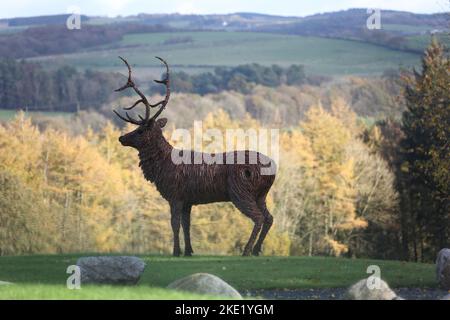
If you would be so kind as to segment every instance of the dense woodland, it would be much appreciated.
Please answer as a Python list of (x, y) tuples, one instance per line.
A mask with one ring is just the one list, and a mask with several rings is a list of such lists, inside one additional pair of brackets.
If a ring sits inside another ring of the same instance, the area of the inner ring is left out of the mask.
[(5, 109), (12, 109), (35, 110), (50, 111), (73, 112), (83, 109), (94, 108), (109, 101), (113, 93), (113, 88), (117, 88), (120, 80), (112, 74), (104, 73), (88, 70), (82, 73), (71, 67), (63, 67), (53, 71), (44, 70), (40, 65), (26, 62), (17, 62), (11, 59), (0, 60), (0, 105)]
[[(173, 86), (175, 91), (194, 93), (202, 95), (210, 93), (218, 93), (224, 91), (232, 91), (249, 94), (256, 85), (261, 85), (267, 87), (278, 87), (282, 85), (295, 86), (306, 84), (318, 85), (330, 79), (324, 76), (306, 76), (303, 65), (292, 65), (286, 69), (276, 65), (268, 67), (254, 63), (252, 64), (242, 65), (235, 67), (216, 67), (213, 72), (190, 75), (184, 72), (173, 72)], [(160, 86), (155, 85), (150, 87), (150, 91), (162, 90)]]
[[(165, 113), (170, 123), (165, 133), (169, 140), (175, 127), (191, 128), (194, 119), (203, 119), (203, 129), (281, 127), (279, 172), (267, 203), (276, 221), (263, 249), (264, 254), (283, 255), (326, 255), (432, 261), (440, 248), (450, 245), (449, 171), (450, 103), (450, 62), (443, 47), (435, 41), (425, 53), (421, 70), (404, 74), (402, 80), (390, 72), (377, 79), (348, 78), (315, 86), (306, 82), (301, 67), (281, 68), (265, 68), (253, 65), (217, 71), (209, 76), (221, 78), (226, 85), (238, 73), (249, 86), (245, 91), (224, 86), (223, 91), (201, 95), (189, 90), (180, 90), (173, 97)], [(153, 186), (145, 181), (140, 171), (136, 152), (117, 143), (118, 135), (133, 128), (121, 128), (108, 119), (113, 104), (108, 102), (90, 111), (81, 111), (67, 118), (28, 117), (24, 112), (0, 127), (0, 255), (32, 253), (96, 251), (107, 252), (171, 252), (170, 209)], [(229, 204), (197, 206), (193, 211), (192, 247), (196, 253), (239, 253), (247, 239), (252, 223)], [(78, 73), (72, 69), (75, 89), (90, 78), (90, 87), (96, 84), (95, 74)], [(261, 83), (253, 79), (268, 79), (262, 75), (275, 74), (281, 69), (276, 83)], [(128, 106), (132, 98), (124, 96), (115, 101), (115, 106)], [(295, 83), (288, 83), (288, 72), (294, 68), (298, 71)], [(15, 68), (28, 68), (35, 65), (17, 63)], [(73, 97), (82, 98), (83, 94), (75, 90)], [(104, 101), (111, 98), (105, 89)], [(191, 75), (185, 82), (196, 82)], [(52, 79), (59, 71), (46, 75)], [(106, 81), (99, 76), (98, 82)]]
[[(99, 72), (90, 70), (80, 73), (74, 68), (65, 66), (53, 71), (46, 70), (39, 64), (24, 61), (18, 62), (13, 59), (0, 59), (0, 106), (7, 109), (15, 109), (19, 107), (30, 110), (72, 112), (87, 109), (95, 109), (108, 102), (113, 98), (114, 89), (118, 87), (122, 76), (114, 73)], [(190, 75), (184, 72), (173, 72), (172, 90), (176, 92), (185, 92), (203, 95), (210, 93), (217, 93), (225, 91), (234, 91), (247, 94), (257, 85), (269, 87), (277, 87), (284, 84), (290, 86), (310, 83), (316, 86), (329, 79), (322, 76), (306, 76), (303, 66), (293, 65), (287, 68), (282, 68), (276, 65), (268, 67), (257, 64), (252, 64), (233, 67), (216, 67), (213, 73), (203, 73), (195, 75)], [(154, 93), (163, 90), (160, 85), (154, 84), (148, 87), (146, 91)]]
[[(398, 72), (388, 71), (381, 77), (365, 78), (351, 76), (335, 81), (323, 76), (305, 74), (303, 66), (295, 64), (285, 69), (276, 65), (268, 67), (257, 64), (251, 64), (234, 67), (218, 67), (212, 72), (191, 75), (181, 72), (172, 72), (172, 91), (179, 93), (174, 99), (174, 117), (180, 109), (196, 107), (196, 113), (190, 113), (195, 116), (201, 113), (204, 117), (211, 103), (240, 116), (247, 112), (264, 123), (271, 122), (274, 116), (280, 121), (289, 125), (298, 123), (308, 108), (319, 100), (329, 109), (331, 101), (339, 97), (345, 99), (357, 114), (364, 117), (376, 117), (387, 114), (398, 118), (404, 109), (404, 103), (398, 100), (400, 88)], [(110, 103), (119, 96), (114, 91), (124, 80), (122, 75), (88, 70), (81, 72), (71, 67), (62, 67), (55, 70), (46, 70), (41, 65), (24, 61), (18, 62), (11, 59), (0, 59), (0, 105), (5, 109), (14, 109), (71, 112), (83, 110), (93, 110), (111, 117), (110, 107), (105, 108), (105, 104)], [(162, 91), (161, 86), (150, 83), (140, 83), (141, 88), (150, 95)]]

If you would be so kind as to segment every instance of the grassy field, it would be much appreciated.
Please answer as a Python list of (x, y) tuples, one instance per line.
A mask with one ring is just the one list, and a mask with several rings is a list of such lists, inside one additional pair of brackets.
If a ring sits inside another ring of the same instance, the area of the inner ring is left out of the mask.
[[(92, 68), (110, 71), (124, 71), (121, 61), (117, 59), (118, 55), (125, 56), (134, 64), (146, 71), (144, 76), (153, 77), (161, 72), (161, 68), (157, 60), (152, 57), (158, 55), (167, 59), (176, 71), (183, 70), (189, 72), (197, 72), (201, 69), (210, 69), (216, 66), (232, 66), (249, 63), (259, 63), (265, 65), (277, 64), (283, 66), (288, 66), (292, 64), (303, 64), (309, 72), (328, 75), (362, 74), (360, 75), (378, 74), (389, 68), (407, 67), (417, 65), (420, 60), (420, 56), (415, 54), (392, 50), (379, 46), (355, 41), (286, 35), (244, 32), (181, 32), (176, 33), (162, 33), (132, 34), (125, 36), (123, 40), (108, 46), (103, 46), (81, 53), (42, 57), (35, 59), (44, 63), (52, 61), (51, 66), (67, 64), (80, 68)], [(181, 37), (189, 38), (193, 41), (183, 43), (167, 44), (167, 40)]]
[(432, 27), (431, 27), (427, 25), (415, 25), (395, 24), (382, 24), (382, 30), (394, 31), (398, 31), (404, 33), (415, 33), (426, 32), (432, 30)]
[(389, 261), (319, 257), (262, 257), (252, 258), (213, 256), (200, 256), (189, 258), (176, 258), (164, 256), (141, 256), (148, 265), (137, 287), (107, 286), (87, 286), (77, 291), (65, 289), (67, 266), (76, 263), (78, 255), (34, 255), (36, 256), (0, 257), (0, 280), (16, 283), (10, 286), (0, 286), (0, 299), (52, 299), (56, 298), (65, 299), (103, 298), (108, 299), (183, 299), (200, 298), (195, 295), (176, 292), (164, 289), (170, 282), (192, 273), (205, 272), (217, 275), (239, 290), (254, 289), (286, 289), (340, 287), (346, 287), (359, 280), (368, 276), (366, 270), (369, 265), (378, 265), (381, 269), (381, 276), (393, 287), (435, 287), (434, 266), (430, 264), (407, 263), (395, 261)]
[[(420, 50), (427, 47), (430, 43), (433, 36), (426, 34), (424, 35), (415, 35), (407, 37), (406, 39), (408, 46), (409, 47), (413, 49)], [(443, 33), (435, 35), (440, 42), (445, 44), (448, 48), (450, 45), (450, 33), (446, 34)]]
[(68, 290), (65, 286), (61, 285), (35, 284), (23, 284), (17, 285), (0, 286), (0, 300), (32, 300), (36, 299), (55, 300), (124, 300), (190, 300), (209, 300), (220, 299), (220, 297), (210, 296), (180, 292), (159, 288), (144, 286), (109, 286), (105, 285), (101, 286), (83, 286), (81, 290)]

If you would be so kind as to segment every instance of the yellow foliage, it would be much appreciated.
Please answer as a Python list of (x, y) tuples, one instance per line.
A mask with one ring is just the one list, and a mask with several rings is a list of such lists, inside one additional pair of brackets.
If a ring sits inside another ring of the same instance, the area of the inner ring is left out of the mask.
[(347, 253), (348, 251), (348, 246), (333, 239), (327, 236), (323, 238), (324, 239), (330, 248), (332, 252), (333, 255), (338, 256), (342, 255), (343, 253)]
[(276, 229), (271, 231), (266, 238), (263, 247), (263, 255), (282, 256), (289, 256), (290, 254), (291, 240), (288, 232), (278, 232)]

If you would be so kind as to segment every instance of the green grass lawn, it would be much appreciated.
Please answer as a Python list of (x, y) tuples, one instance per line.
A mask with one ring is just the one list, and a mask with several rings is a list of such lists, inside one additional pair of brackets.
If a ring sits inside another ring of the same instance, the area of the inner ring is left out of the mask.
[[(362, 42), (314, 37), (247, 32), (221, 32), (154, 33), (134, 34), (127, 35), (120, 41), (107, 46), (102, 46), (80, 53), (34, 58), (48, 65), (68, 64), (80, 68), (93, 68), (111, 71), (123, 71), (123, 64), (116, 57), (121, 54), (131, 62), (146, 70), (145, 76), (152, 77), (161, 73), (161, 66), (153, 57), (157, 55), (164, 57), (169, 61), (175, 71), (180, 70), (198, 72), (200, 68), (212, 68), (216, 66), (235, 66), (240, 64), (255, 63), (266, 65), (277, 64), (283, 66), (288, 66), (292, 64), (303, 64), (309, 72), (328, 75), (364, 74), (378, 74), (389, 68), (408, 67), (416, 65), (420, 62), (420, 55), (390, 49)], [(164, 44), (166, 40), (178, 37), (192, 37), (192, 42), (172, 44)]]
[(36, 284), (15, 284), (0, 287), (0, 300), (33, 300), (37, 299), (54, 300), (122, 300), (187, 300), (191, 299), (200, 300), (207, 300), (221, 299), (219, 297), (194, 294), (146, 286), (107, 286), (109, 285), (96, 286), (90, 285), (84, 286), (79, 290), (70, 290), (62, 285)]
[(34, 255), (36, 256), (0, 257), (0, 280), (16, 283), (10, 286), (0, 286), (0, 299), (33, 299), (37, 298), (50, 299), (58, 298), (67, 299), (99, 298), (110, 299), (196, 299), (200, 296), (176, 292), (164, 289), (170, 282), (192, 273), (205, 272), (217, 275), (239, 290), (252, 289), (292, 289), (334, 287), (346, 287), (359, 280), (368, 276), (366, 270), (369, 265), (378, 265), (381, 269), (381, 276), (393, 287), (435, 287), (434, 264), (409, 263), (390, 261), (320, 257), (256, 257), (252, 258), (215, 256), (198, 256), (190, 258), (176, 258), (164, 256), (141, 256), (148, 265), (137, 287), (109, 286), (86, 286), (79, 290), (69, 290), (65, 288), (67, 266), (74, 264), (80, 255)]

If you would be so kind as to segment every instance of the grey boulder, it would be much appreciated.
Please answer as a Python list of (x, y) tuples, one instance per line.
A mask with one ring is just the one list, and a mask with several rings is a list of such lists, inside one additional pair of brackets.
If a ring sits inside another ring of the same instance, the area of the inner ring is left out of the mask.
[(216, 276), (211, 274), (205, 273), (196, 273), (177, 280), (169, 284), (167, 288), (175, 290), (184, 291), (200, 294), (216, 295), (224, 297), (228, 297), (234, 299), (243, 299), (239, 292), (223, 280)]
[(81, 283), (112, 284), (129, 284), (133, 285), (138, 282), (146, 266), (145, 262), (141, 258), (130, 256), (101, 256), (99, 257), (82, 257), (77, 260), (77, 264), (80, 268), (81, 276)]
[(362, 279), (350, 287), (347, 292), (346, 298), (352, 300), (404, 300), (400, 297), (398, 297), (394, 291), (392, 291), (386, 282), (380, 279), (380, 284), (378, 288), (370, 288), (367, 284), (367, 279)]
[(441, 288), (445, 290), (450, 290), (450, 249), (446, 248), (445, 248), (441, 250), (440, 250), (437, 257), (436, 264), (436, 274), (438, 283)]

